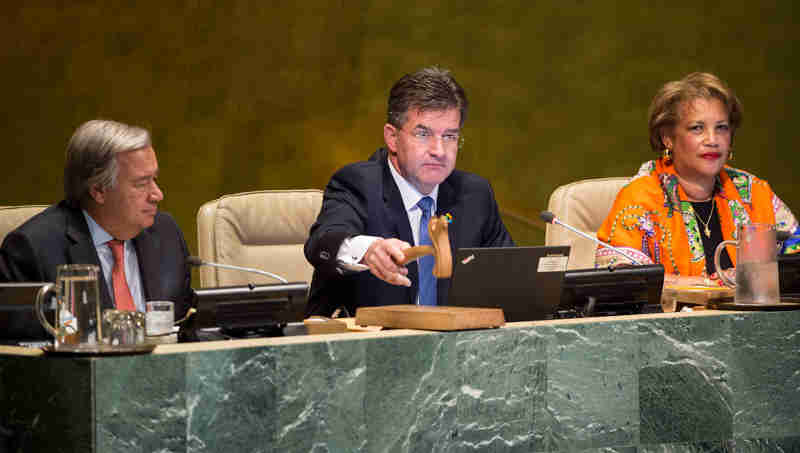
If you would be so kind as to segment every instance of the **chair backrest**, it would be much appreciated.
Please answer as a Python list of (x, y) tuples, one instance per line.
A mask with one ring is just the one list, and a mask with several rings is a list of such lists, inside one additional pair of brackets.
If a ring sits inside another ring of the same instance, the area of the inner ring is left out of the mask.
[[(231, 194), (203, 204), (198, 211), (197, 218), (199, 256), (202, 260), (259, 269), (280, 275), (290, 281), (311, 281), (313, 269), (304, 257), (303, 248), (310, 228), (321, 209), (323, 191), (312, 189), (300, 190), (271, 190)], [(274, 279), (251, 273), (203, 266), (200, 270), (201, 287), (231, 286), (252, 283), (277, 283)]]
[[(582, 180), (558, 187), (551, 195), (547, 208), (560, 220), (595, 237), (597, 231), (609, 213), (620, 189), (630, 181), (630, 177), (613, 177)], [(594, 242), (581, 237), (558, 225), (546, 224), (545, 245), (571, 245), (571, 250), (568, 268), (573, 269), (594, 268), (596, 246)]]
[(0, 242), (1, 244), (7, 234), (18, 227), (30, 218), (47, 208), (49, 205), (20, 205), (18, 206), (0, 206)]

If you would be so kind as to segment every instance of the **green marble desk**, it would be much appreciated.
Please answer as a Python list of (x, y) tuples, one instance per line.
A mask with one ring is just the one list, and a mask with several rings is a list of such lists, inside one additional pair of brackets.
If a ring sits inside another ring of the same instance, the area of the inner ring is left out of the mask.
[(159, 346), (152, 355), (92, 358), (50, 357), (19, 348), (0, 349), (0, 436), (0, 452), (14, 442), (28, 452), (340, 452), (344, 451), (453, 452), (735, 452), (800, 451), (800, 312), (707, 312), (519, 323), (493, 330), (441, 333), (404, 330)]

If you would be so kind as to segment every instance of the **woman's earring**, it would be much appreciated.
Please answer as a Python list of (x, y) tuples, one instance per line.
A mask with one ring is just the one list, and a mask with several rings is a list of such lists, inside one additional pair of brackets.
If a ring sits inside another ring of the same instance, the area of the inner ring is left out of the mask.
[(663, 157), (665, 161), (667, 164), (671, 163), (672, 159), (672, 151), (667, 147), (666, 146), (663, 152)]
[(734, 159), (734, 154), (733, 149), (730, 149), (728, 155), (728, 160), (731, 161)]

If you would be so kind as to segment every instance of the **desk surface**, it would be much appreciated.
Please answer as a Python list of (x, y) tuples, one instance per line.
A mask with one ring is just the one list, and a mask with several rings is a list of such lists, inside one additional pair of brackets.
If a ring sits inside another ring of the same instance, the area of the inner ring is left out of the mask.
[[(157, 345), (152, 355), (185, 353), (283, 345), (303, 344), (320, 342), (399, 337), (421, 335), (433, 335), (441, 332), (407, 329), (393, 329), (371, 332), (353, 332), (319, 335), (303, 335), (230, 340)], [(639, 321), (649, 319), (702, 317), (711, 316), (719, 316), (739, 312), (714, 310), (701, 310), (692, 312), (664, 313), (602, 317), (575, 318), (508, 323), (499, 329), (515, 329), (539, 326), (554, 326), (603, 323), (623, 321)], [(0, 355), (9, 355), (37, 357), (45, 354), (41, 349), (11, 346), (0, 346)]]

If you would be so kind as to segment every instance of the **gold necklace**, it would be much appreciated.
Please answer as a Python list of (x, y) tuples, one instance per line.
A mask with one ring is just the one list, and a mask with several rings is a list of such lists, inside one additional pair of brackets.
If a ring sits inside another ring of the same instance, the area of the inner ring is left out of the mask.
[(707, 238), (710, 238), (711, 234), (711, 231), (709, 227), (710, 222), (714, 212), (715, 204), (713, 197), (712, 196), (711, 203), (712, 205), (710, 213), (707, 220), (705, 221), (698, 215), (696, 210), (693, 209), (694, 214), (697, 219), (703, 224), (704, 228), (704, 232)]

